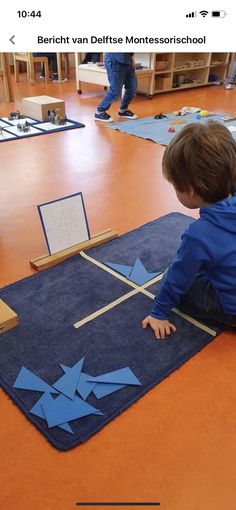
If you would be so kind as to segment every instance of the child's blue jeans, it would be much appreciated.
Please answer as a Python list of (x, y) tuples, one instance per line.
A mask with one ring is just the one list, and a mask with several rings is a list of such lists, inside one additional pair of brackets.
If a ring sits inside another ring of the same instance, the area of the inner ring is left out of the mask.
[(212, 320), (222, 325), (227, 328), (236, 330), (236, 315), (225, 313), (220, 304), (215, 290), (210, 282), (206, 278), (204, 274), (200, 273), (197, 276), (192, 286), (186, 295), (183, 296), (179, 304), (179, 308), (190, 315), (200, 320)]
[(137, 80), (134, 67), (128, 64), (122, 64), (114, 60), (109, 57), (105, 58), (105, 66), (107, 73), (110, 86), (109, 90), (107, 91), (100, 104), (98, 106), (96, 111), (101, 112), (108, 110), (112, 103), (119, 99), (121, 95), (122, 87), (125, 86), (125, 92), (121, 100), (120, 110), (126, 110), (136, 93), (137, 85)]

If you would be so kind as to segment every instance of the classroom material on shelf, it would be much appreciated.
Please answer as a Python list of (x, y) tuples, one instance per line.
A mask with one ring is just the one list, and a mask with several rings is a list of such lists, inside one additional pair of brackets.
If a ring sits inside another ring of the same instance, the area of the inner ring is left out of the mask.
[(203, 66), (205, 65), (205, 61), (202, 59), (191, 59), (193, 60), (188, 60), (184, 63), (180, 64), (175, 64), (175, 68), (176, 70), (183, 69), (188, 69), (192, 67), (198, 67)]
[(156, 60), (156, 62), (155, 67), (156, 71), (162, 71), (166, 69), (167, 69), (168, 65), (169, 65), (169, 61), (167, 60)]

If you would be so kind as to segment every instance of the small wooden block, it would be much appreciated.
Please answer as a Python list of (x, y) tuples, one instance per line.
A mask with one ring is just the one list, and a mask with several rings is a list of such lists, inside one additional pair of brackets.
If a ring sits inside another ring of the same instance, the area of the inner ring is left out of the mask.
[(40, 121), (48, 121), (48, 111), (51, 110), (60, 109), (60, 114), (65, 114), (65, 103), (62, 99), (55, 98), (48, 96), (36, 96), (34, 97), (23, 98), (21, 101), (21, 105), (20, 109), (21, 113), (28, 117), (30, 117)]
[(80, 252), (80, 251), (84, 251), (96, 246), (100, 245), (117, 237), (118, 237), (118, 233), (111, 229), (96, 235), (92, 237), (88, 240), (66, 249), (51, 255), (47, 255), (39, 257), (35, 259), (30, 260), (30, 263), (33, 268), (39, 271), (43, 270), (56, 265), (63, 261)]
[(12, 329), (13, 328), (18, 325), (19, 321), (19, 317), (18, 316), (5, 302), (0, 299), (0, 334), (2, 334), (8, 330)]
[(229, 116), (222, 119), (224, 120), (222, 121), (226, 122), (230, 122), (236, 120), (236, 116)]
[(178, 119), (174, 120), (176, 119), (173, 120), (169, 123), (172, 125), (187, 124), (187, 121), (186, 120)]

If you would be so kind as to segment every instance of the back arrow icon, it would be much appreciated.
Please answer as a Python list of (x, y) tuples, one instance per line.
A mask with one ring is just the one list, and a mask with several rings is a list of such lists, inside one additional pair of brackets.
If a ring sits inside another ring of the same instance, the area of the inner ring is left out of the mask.
[(15, 44), (14, 37), (15, 39), (15, 35), (14, 35), (8, 40), (13, 44)]

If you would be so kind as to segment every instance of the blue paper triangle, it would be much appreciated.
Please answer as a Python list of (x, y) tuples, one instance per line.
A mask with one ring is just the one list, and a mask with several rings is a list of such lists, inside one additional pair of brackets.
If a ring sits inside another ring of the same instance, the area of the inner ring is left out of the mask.
[[(61, 395), (54, 400), (44, 398), (42, 405), (41, 403), (49, 428), (86, 416), (93, 414), (100, 415), (101, 412), (83, 400), (75, 396), (74, 400), (72, 400), (63, 395)], [(44, 395), (47, 397), (47, 394)]]
[(120, 390), (126, 386), (127, 385), (119, 384), (108, 383), (104, 383), (98, 382), (100, 383), (96, 383), (94, 388), (93, 391), (93, 392), (97, 399), (99, 399), (104, 397), (115, 392)]
[(128, 266), (124, 265), (111, 263), (105, 262), (105, 264), (113, 269), (122, 275), (128, 277), (130, 274), (132, 270), (132, 266)]
[(137, 378), (129, 367), (125, 367), (125, 368), (120, 369), (95, 377), (90, 378), (89, 381), (99, 383), (99, 382), (104, 383), (122, 384), (127, 385), (141, 385), (140, 381)]
[[(88, 379), (90, 379), (92, 376), (83, 372), (81, 372), (77, 386), (77, 390), (81, 397), (85, 400), (86, 400), (89, 395), (92, 391), (96, 383), (89, 382)], [(70, 368), (65, 365), (61, 364), (60, 365), (62, 369), (63, 369), (66, 374)]]
[[(46, 418), (41, 404), (44, 400), (44, 395), (38, 399), (34, 406), (29, 410), (30, 413), (36, 416), (41, 418), (46, 421)], [(69, 424), (70, 423), (66, 423), (58, 425), (58, 427), (72, 434), (74, 434), (74, 433)]]
[(77, 387), (77, 390), (83, 399), (86, 400), (86, 399), (93, 390), (96, 384), (96, 383), (91, 382), (88, 380), (92, 377), (91, 376), (85, 373), (81, 372), (79, 380)]
[(71, 369), (69, 368), (73, 368), (68, 366), (67, 366), (63, 364), (59, 364), (59, 365), (65, 373), (69, 370)]
[(39, 377), (32, 372), (28, 369), (24, 367), (22, 367), (14, 383), (13, 387), (19, 389), (23, 389), (32, 391), (47, 392), (58, 394), (58, 393), (53, 387), (49, 385)]
[(84, 357), (76, 363), (73, 367), (66, 367), (66, 373), (53, 384), (53, 388), (54, 387), (59, 391), (69, 398), (74, 400), (76, 390), (80, 376), (80, 375), (84, 360)]
[(131, 272), (129, 276), (129, 280), (130, 280), (138, 285), (143, 285), (154, 278), (160, 274), (160, 272), (150, 273), (149, 273), (143, 265), (139, 258), (137, 258)]

